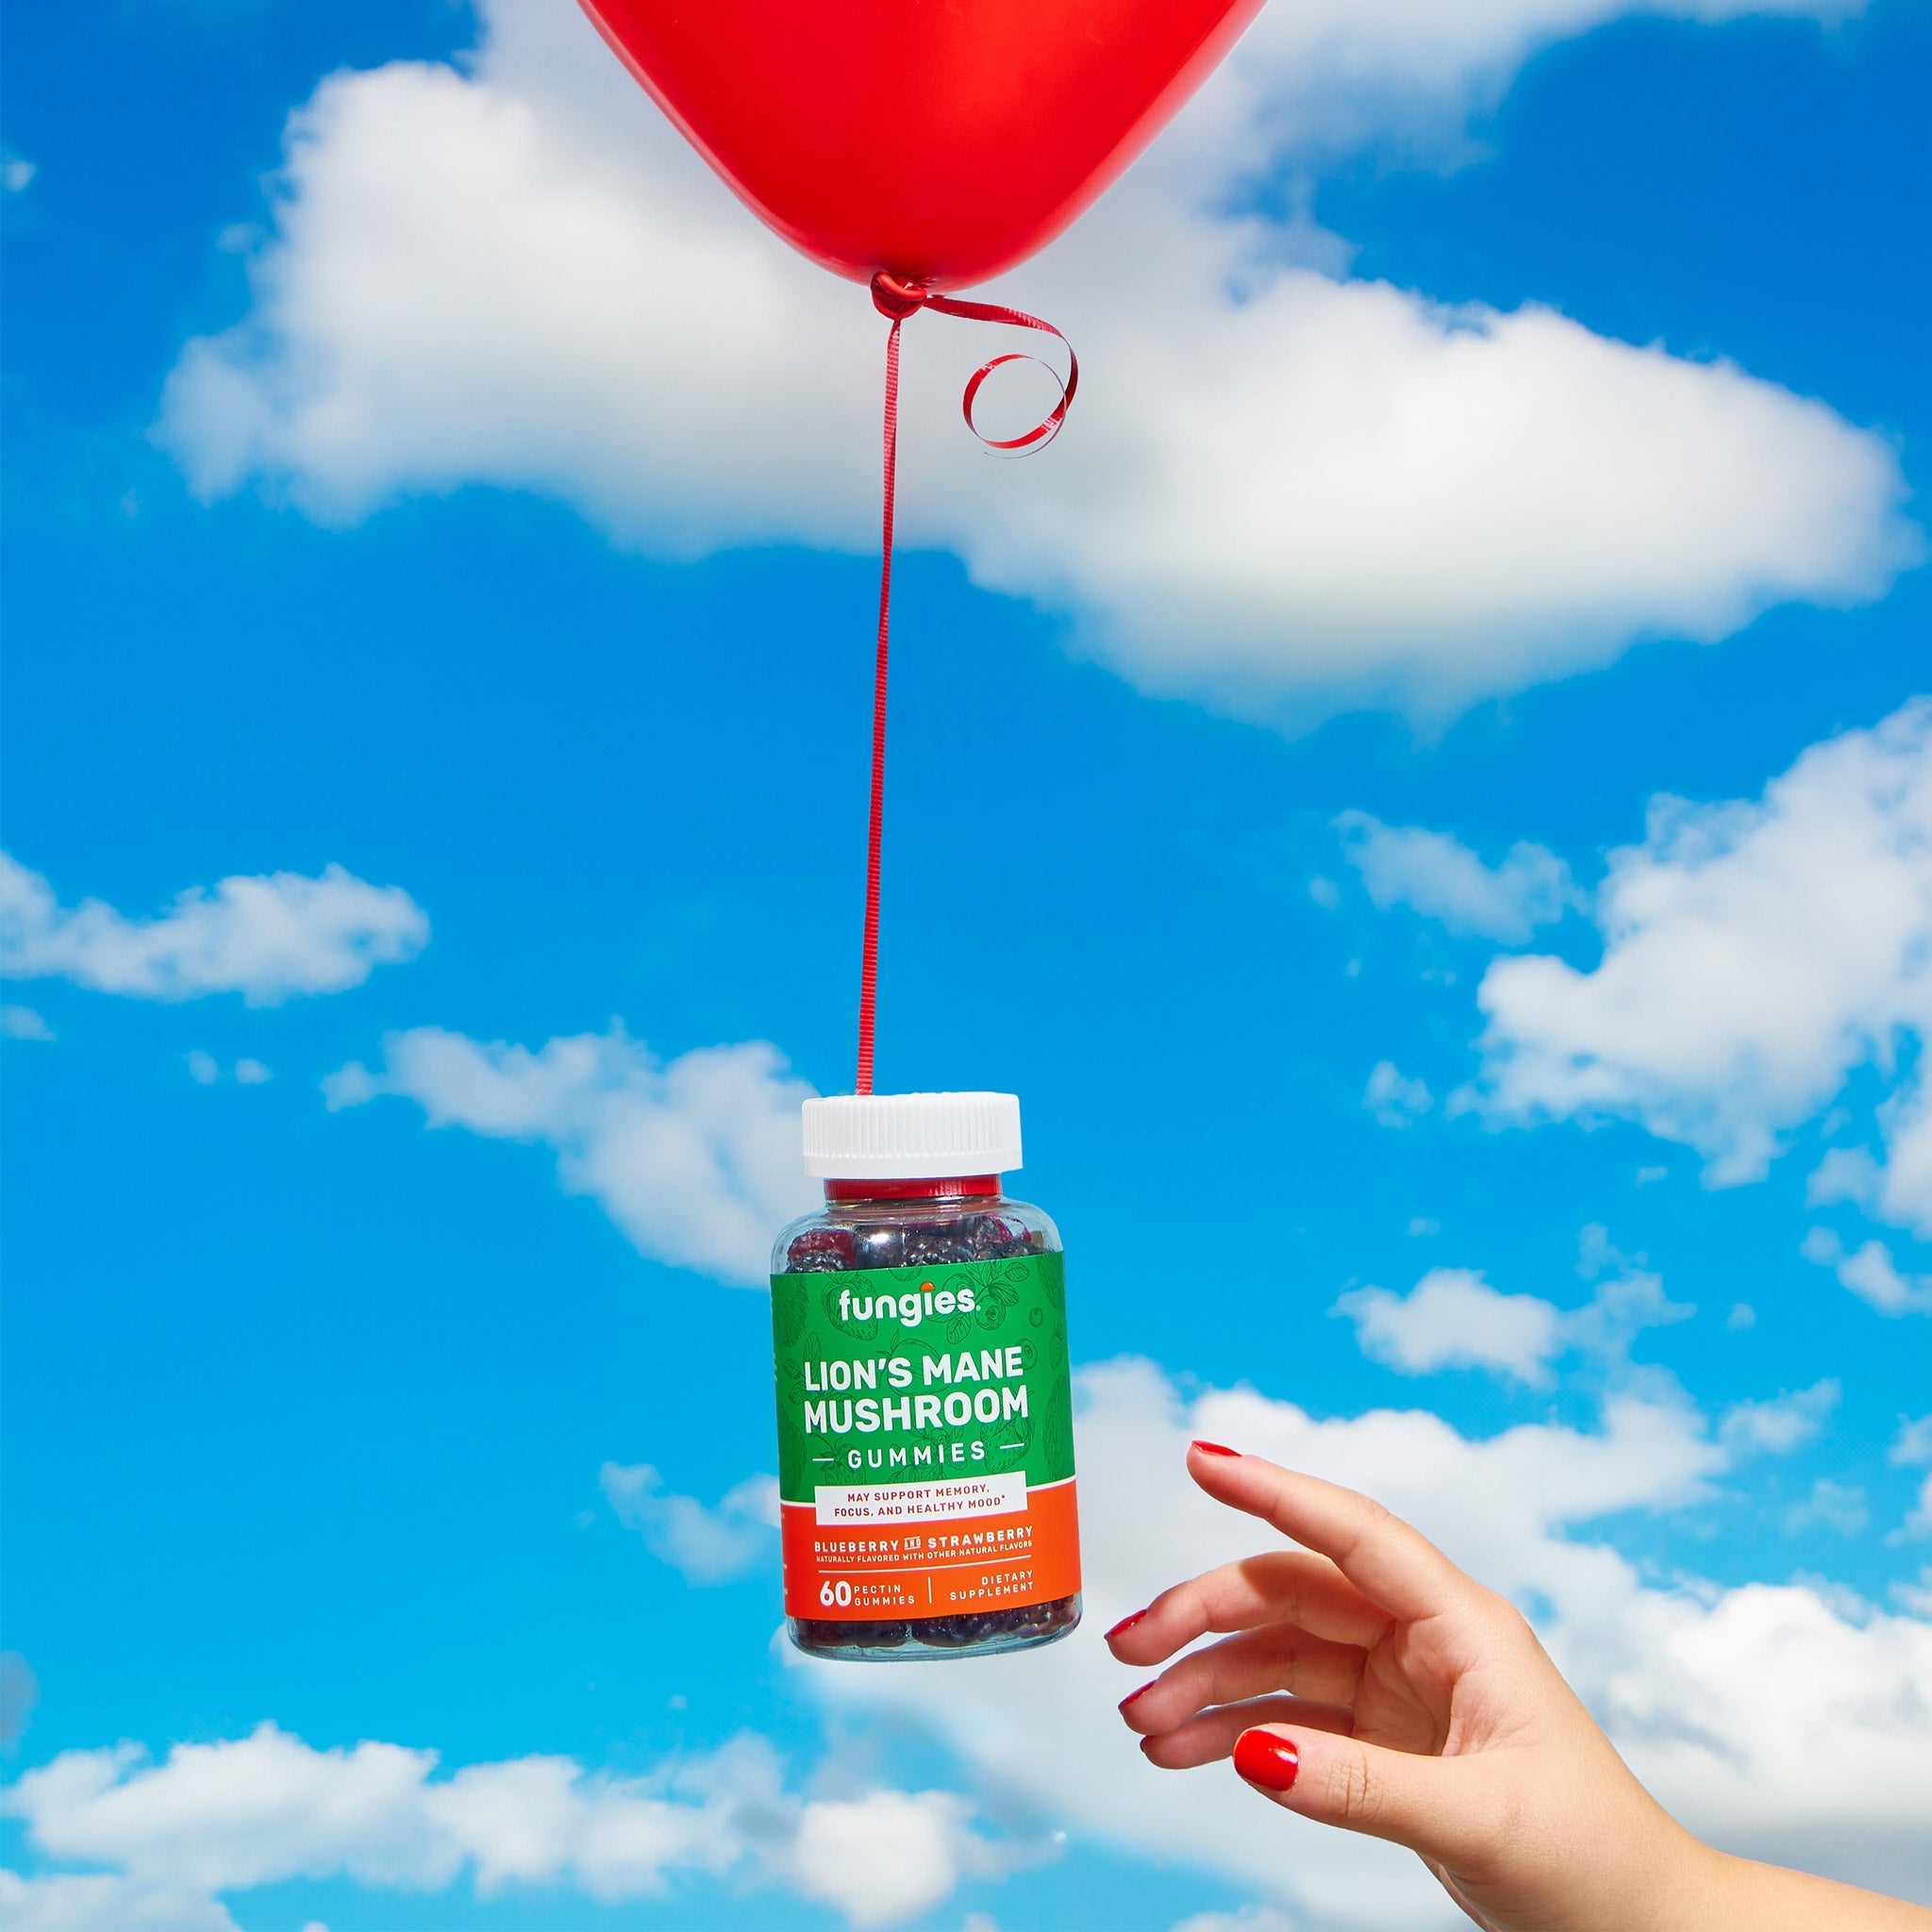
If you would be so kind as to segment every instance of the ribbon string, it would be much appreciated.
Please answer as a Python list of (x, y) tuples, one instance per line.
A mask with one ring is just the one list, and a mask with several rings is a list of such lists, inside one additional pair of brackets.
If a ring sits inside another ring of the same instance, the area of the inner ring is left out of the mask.
[(875, 657), (867, 874), (863, 932), (856, 1093), (870, 1094), (873, 1089), (890, 636), (890, 611), (894, 533), (898, 394), (902, 317), (892, 317), (887, 345), (883, 433), (882, 557)]
[[(1078, 360), (1063, 334), (1051, 324), (1014, 308), (957, 299), (927, 291), (921, 285), (880, 272), (870, 284), (874, 306), (891, 323), (887, 345), (883, 421), (882, 555), (875, 657), (867, 874), (862, 947), (856, 1093), (873, 1091), (890, 641), (891, 593), (894, 541), (900, 342), (903, 322), (924, 308), (963, 319), (1029, 328), (1052, 335), (1066, 347), (1070, 371), (1064, 381), (1042, 358), (1012, 351), (993, 358), (975, 371), (963, 391), (962, 410), (968, 428), (990, 451), (1031, 455), (1050, 443), (1062, 427), (1078, 388)], [(986, 381), (1002, 366), (1028, 360), (1047, 369), (1060, 388), (1060, 400), (1045, 419), (1019, 437), (996, 440), (979, 429), (974, 408)]]

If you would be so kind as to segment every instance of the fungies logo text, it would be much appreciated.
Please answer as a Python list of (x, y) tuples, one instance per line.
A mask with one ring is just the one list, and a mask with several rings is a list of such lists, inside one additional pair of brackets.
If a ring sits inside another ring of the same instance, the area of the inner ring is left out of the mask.
[(927, 1317), (973, 1313), (977, 1306), (974, 1289), (970, 1286), (935, 1291), (929, 1281), (919, 1290), (897, 1294), (854, 1295), (850, 1290), (841, 1290), (838, 1306), (840, 1323), (863, 1323), (870, 1320), (896, 1320), (908, 1329), (917, 1328)]

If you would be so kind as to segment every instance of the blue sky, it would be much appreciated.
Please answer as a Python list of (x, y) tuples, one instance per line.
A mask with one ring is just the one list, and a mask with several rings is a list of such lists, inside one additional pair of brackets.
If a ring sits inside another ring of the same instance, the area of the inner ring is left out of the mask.
[[(1090, 221), (1009, 281), (1082, 347), (1083, 397), (1061, 444), (1025, 466), (980, 459), (953, 414), (976, 330), (913, 324), (880, 1025), (880, 1085), (1019, 1091), (1030, 1158), (1014, 1188), (1060, 1220), (1086, 1394), (1090, 1624), (1053, 1652), (927, 1673), (790, 1668), (775, 1648), (776, 1547), (740, 1486), (772, 1466), (768, 1323), (752, 1237), (800, 1195), (781, 1146), (799, 1091), (849, 1082), (868, 705), (876, 324), (860, 294), (794, 262), (678, 153), (564, 0), (458, 8), (175, 0), (17, 14), (6, 75), (6, 741), (7, 1635), (39, 1694), (10, 1748), (1, 1898), (36, 1927), (435, 1926), (1424, 1927), (1448, 1923), (1399, 1856), (1247, 1813), (1222, 1769), (1163, 1778), (1116, 1735), (1098, 1630), (1160, 1583), (1252, 1541), (1189, 1500), (1172, 1449), (1192, 1426), (1372, 1487), (1530, 1609), (1641, 1773), (1711, 1835), (1932, 1896), (1923, 1843), (1932, 1613), (1932, 1149), (1916, 1138), (1932, 926), (1932, 722), (1914, 710), (1931, 608), (1914, 505), (1931, 426), (1926, 7), (1709, 8), (1706, 24), (1510, 0), (1421, 45), (1395, 6), (1276, 14)], [(676, 1508), (618, 1509), (599, 1472), (642, 1465), (708, 1510), (732, 1574), (697, 1582)], [(519, 1868), (486, 1795), (540, 1757), (560, 1782)], [(646, 1125), (703, 1156), (706, 1186), (667, 1192), (633, 1139)], [(1789, 1783), (1774, 1740), (1799, 1723), (1831, 1774)]]

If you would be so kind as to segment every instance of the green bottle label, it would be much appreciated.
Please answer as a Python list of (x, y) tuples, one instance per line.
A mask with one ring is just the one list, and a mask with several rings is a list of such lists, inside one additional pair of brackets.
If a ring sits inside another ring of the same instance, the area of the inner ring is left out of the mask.
[[(1013, 1493), (1022, 1508), (1025, 1491), (1074, 1474), (1062, 1256), (1047, 1254), (1015, 1259), (856, 1272), (787, 1274), (772, 1276), (781, 1500), (827, 1509), (824, 1490), (958, 1483), (960, 1478), (1001, 1478), (985, 1495)], [(932, 1500), (903, 1520), (954, 1514)]]

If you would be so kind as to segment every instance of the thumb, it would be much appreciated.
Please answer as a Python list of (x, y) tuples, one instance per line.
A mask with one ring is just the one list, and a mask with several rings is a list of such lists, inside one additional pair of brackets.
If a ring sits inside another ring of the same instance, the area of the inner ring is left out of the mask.
[(1477, 1834), (1479, 1798), (1450, 1760), (1387, 1749), (1346, 1737), (1293, 1725), (1271, 1724), (1242, 1731), (1233, 1749), (1233, 1768), (1248, 1782), (1284, 1808), (1323, 1823), (1402, 1843), (1429, 1859), (1453, 1861)]

